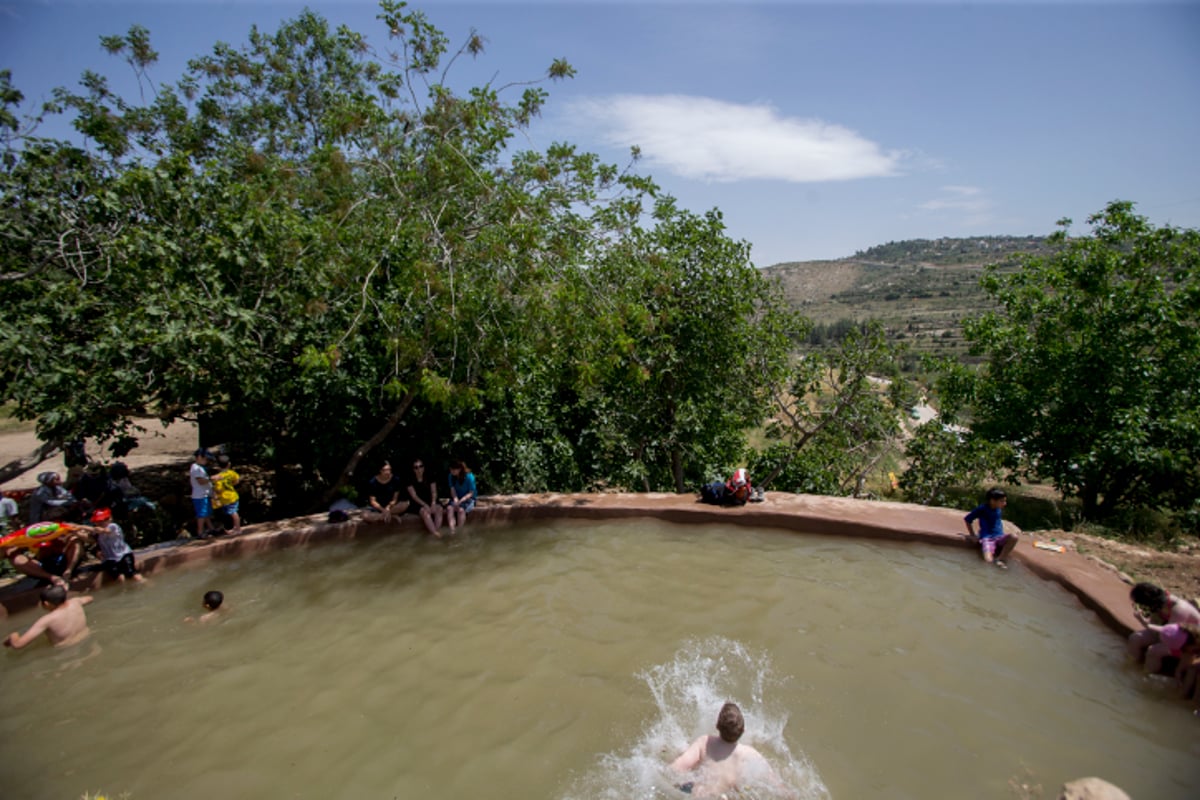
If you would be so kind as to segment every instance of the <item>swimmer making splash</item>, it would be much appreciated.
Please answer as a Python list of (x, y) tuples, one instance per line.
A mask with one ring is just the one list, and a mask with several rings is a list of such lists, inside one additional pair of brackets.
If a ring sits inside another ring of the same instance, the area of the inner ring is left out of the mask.
[(718, 798), (754, 784), (769, 786), (782, 797), (797, 798), (797, 794), (786, 786), (764, 757), (753, 747), (738, 742), (744, 731), (744, 720), (740, 708), (732, 702), (726, 702), (720, 711), (716, 725), (720, 736), (700, 736), (669, 766), (675, 773), (694, 773), (694, 779), (676, 785), (680, 790), (695, 797)]

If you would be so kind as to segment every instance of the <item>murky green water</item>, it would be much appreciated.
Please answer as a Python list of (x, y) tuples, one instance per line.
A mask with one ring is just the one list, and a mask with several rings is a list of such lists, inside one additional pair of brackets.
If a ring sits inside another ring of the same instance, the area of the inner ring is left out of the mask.
[[(101, 590), (89, 610), (93, 637), (69, 652), (39, 647), (0, 656), (7, 705), (0, 721), (0, 795), (15, 798), (78, 798), (86, 791), (148, 798), (679, 798), (661, 767), (694, 737), (711, 731), (720, 702), (734, 698), (747, 713), (747, 737), (805, 798), (1013, 798), (1010, 781), (1041, 784), (1049, 798), (1063, 781), (1091, 774), (1116, 782), (1138, 800), (1194, 797), (1200, 771), (1200, 721), (1164, 686), (1141, 677), (1124, 659), (1122, 642), (1064, 592), (1015, 567), (1006, 573), (983, 566), (971, 552), (709, 526), (680, 526), (649, 522), (473, 528), (450, 545), (406, 533), (350, 545), (334, 544), (212, 564), (159, 576), (150, 585)], [(230, 614), (213, 625), (184, 625), (210, 587), (225, 591)], [(8, 620), (3, 633), (32, 623), (33, 613)]]

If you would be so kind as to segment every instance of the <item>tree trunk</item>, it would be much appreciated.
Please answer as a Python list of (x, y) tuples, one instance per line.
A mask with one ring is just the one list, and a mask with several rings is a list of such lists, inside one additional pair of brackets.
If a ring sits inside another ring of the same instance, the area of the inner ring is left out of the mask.
[(373, 449), (385, 440), (395, 428), (415, 399), (415, 391), (409, 391), (386, 419), (382, 427), (371, 437), (356, 449), (346, 464), (334, 485), (322, 496), (320, 503), (323, 507), (327, 507), (343, 486), (347, 484), (352, 477), (360, 461)]
[(675, 483), (676, 492), (683, 495), (686, 491), (683, 475), (682, 455), (678, 448), (671, 449), (671, 468)]
[(40, 464), (61, 450), (62, 443), (60, 439), (44, 443), (26, 456), (15, 459), (0, 467), (0, 483), (5, 483), (17, 477)]
[(1085, 520), (1094, 521), (1100, 517), (1100, 512), (1099, 493), (1096, 487), (1090, 485), (1081, 487), (1079, 495), (1082, 502), (1082, 515)]

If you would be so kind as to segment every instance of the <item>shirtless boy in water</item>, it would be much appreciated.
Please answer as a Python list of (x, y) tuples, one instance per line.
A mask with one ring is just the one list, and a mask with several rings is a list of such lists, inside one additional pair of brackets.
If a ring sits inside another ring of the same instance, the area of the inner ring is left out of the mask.
[(739, 707), (731, 702), (726, 702), (720, 711), (716, 725), (720, 736), (701, 736), (669, 766), (677, 773), (696, 772), (695, 780), (677, 785), (683, 792), (697, 797), (716, 798), (727, 792), (740, 790), (749, 784), (770, 785), (781, 797), (796, 798), (796, 793), (787, 788), (763, 756), (751, 746), (737, 743), (744, 731), (744, 719)]
[(88, 596), (67, 599), (67, 589), (59, 586), (51, 586), (41, 590), (41, 604), (47, 612), (23, 634), (13, 632), (4, 641), (5, 646), (20, 649), (31, 643), (44, 632), (51, 644), (57, 647), (75, 644), (88, 636), (89, 631), (83, 606), (92, 602), (93, 598)]

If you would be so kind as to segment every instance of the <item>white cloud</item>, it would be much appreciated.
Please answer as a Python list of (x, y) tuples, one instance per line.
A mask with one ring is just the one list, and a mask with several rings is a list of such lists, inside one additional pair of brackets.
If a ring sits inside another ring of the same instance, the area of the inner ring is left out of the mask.
[(986, 211), (990, 206), (990, 202), (983, 195), (982, 188), (967, 186), (944, 186), (940, 189), (946, 196), (920, 203), (918, 207), (924, 210), (955, 210), (975, 212)]
[(743, 105), (702, 97), (678, 95), (619, 95), (573, 102), (572, 109), (577, 121), (584, 123), (614, 146), (639, 147), (646, 163), (687, 178), (720, 182), (759, 179), (803, 183), (898, 175), (901, 153), (885, 150), (850, 129), (818, 120), (783, 117), (770, 105)]
[(939, 188), (943, 196), (917, 204), (918, 208), (925, 211), (958, 213), (963, 216), (963, 222), (969, 225), (985, 224), (994, 221), (993, 206), (992, 202), (982, 188), (972, 186), (947, 185)]

